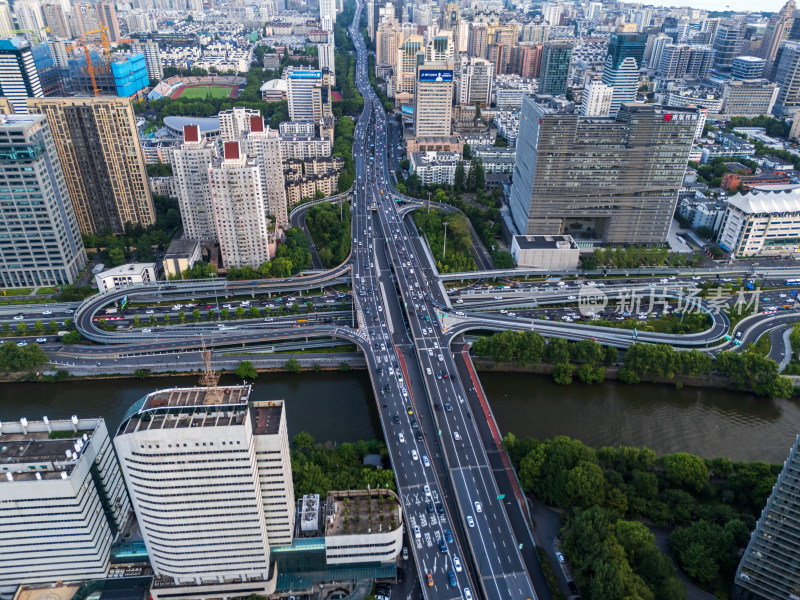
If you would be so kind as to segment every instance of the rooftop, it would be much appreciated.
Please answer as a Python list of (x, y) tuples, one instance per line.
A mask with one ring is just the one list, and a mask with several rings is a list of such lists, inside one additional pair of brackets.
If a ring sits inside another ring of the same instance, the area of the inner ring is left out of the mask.
[(155, 269), (155, 263), (128, 263), (128, 264), (117, 266), (102, 272), (98, 275), (102, 278), (127, 275), (141, 273), (147, 269)]
[(401, 525), (402, 520), (399, 500), (394, 492), (384, 489), (354, 490), (336, 492), (328, 492), (326, 503), (325, 536), (384, 532), (392, 530)]
[(518, 235), (513, 237), (520, 249), (561, 249), (565, 248), (574, 249), (578, 248), (571, 235)]
[(182, 136), (184, 125), (198, 125), (200, 129), (201, 133), (215, 133), (219, 131), (219, 119), (216, 117), (208, 117), (204, 118), (196, 117), (168, 116), (164, 118), (164, 124), (170, 129), (178, 133)]
[(275, 435), (279, 432), (283, 410), (283, 400), (276, 401), (254, 402), (250, 404), (250, 413), (253, 433), (257, 435)]
[(737, 208), (743, 212), (752, 214), (765, 213), (789, 213), (800, 212), (800, 188), (794, 188), (786, 191), (769, 192), (763, 191), (752, 191), (745, 194), (738, 194), (729, 198), (729, 205)]
[(165, 255), (165, 259), (178, 256), (191, 256), (195, 251), (199, 243), (198, 241), (189, 239), (176, 239), (171, 242)]

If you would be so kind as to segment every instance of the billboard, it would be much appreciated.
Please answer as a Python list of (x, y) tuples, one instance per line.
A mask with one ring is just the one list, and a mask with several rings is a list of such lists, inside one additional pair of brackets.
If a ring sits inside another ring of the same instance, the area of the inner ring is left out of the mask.
[(453, 70), (420, 70), (419, 75), (419, 82), (453, 82)]
[(407, 105), (402, 105), (401, 108), (401, 113), (404, 114), (413, 115), (413, 106)]
[(322, 71), (295, 71), (288, 75), (290, 79), (321, 79)]

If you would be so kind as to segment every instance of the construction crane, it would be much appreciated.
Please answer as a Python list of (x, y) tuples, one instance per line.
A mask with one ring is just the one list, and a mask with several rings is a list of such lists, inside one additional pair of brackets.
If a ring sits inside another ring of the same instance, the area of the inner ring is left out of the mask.
[(82, 48), (83, 50), (86, 62), (86, 69), (90, 77), (92, 84), (92, 88), (95, 96), (99, 96), (101, 90), (97, 85), (95, 74), (95, 68), (92, 62), (89, 49), (85, 41), (81, 39), (77, 39), (74, 44), (67, 46), (66, 51), (70, 52), (75, 49)]
[(32, 40), (34, 44), (40, 44), (40, 31), (37, 29), (18, 29), (16, 30), (11, 30), (10, 33), (17, 34), (22, 34), (33, 33)]

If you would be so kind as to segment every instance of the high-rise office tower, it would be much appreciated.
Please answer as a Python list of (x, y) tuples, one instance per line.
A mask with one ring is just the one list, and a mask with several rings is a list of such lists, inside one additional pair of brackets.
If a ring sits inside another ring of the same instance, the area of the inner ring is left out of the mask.
[(267, 212), (260, 167), (255, 159), (247, 156), (242, 150), (239, 141), (223, 143), (224, 152), (222, 162), (209, 169), (210, 186), (216, 229), (224, 266), (228, 268), (232, 266), (238, 267), (249, 266), (257, 267), (270, 259), (269, 246), (269, 235), (266, 216)]
[(453, 71), (449, 63), (432, 63), (419, 66), (417, 72), (417, 81), (414, 102), (414, 124), (416, 137), (443, 136), (449, 136), (451, 132), (453, 92)]
[(454, 60), (454, 48), (452, 32), (445, 30), (430, 39), (426, 47), (426, 62), (449, 62)]
[(472, 22), (469, 28), (468, 45), (467, 52), (469, 57), (484, 58), (486, 57), (489, 35), (488, 26), (486, 23), (478, 22)]
[(780, 598), (790, 599), (797, 597), (800, 589), (800, 436), (798, 436), (758, 521), (737, 570), (730, 596), (732, 600), (772, 600)]
[[(661, 33), (652, 38), (648, 35), (648, 41), (646, 45), (644, 60), (650, 68), (657, 69), (662, 58), (664, 48), (673, 41), (671, 37), (665, 34)], [(649, 47), (650, 51), (648, 54), (648, 48)]]
[(218, 113), (218, 117), (220, 126), (220, 142), (236, 141), (243, 137), (250, 129), (250, 121), (251, 117), (257, 117), (261, 115), (260, 110), (241, 107), (235, 107)]
[(739, 21), (727, 20), (723, 20), (719, 22), (714, 36), (713, 47), (715, 51), (714, 64), (714, 68), (718, 70), (728, 70), (731, 68), (734, 58), (742, 53), (743, 46), (745, 38), (745, 24)]
[(501, 44), (491, 43), (487, 49), (487, 59), (492, 65), (495, 72), (499, 75), (507, 74), (511, 63), (513, 47), (508, 47)]
[(563, 13), (563, 7), (558, 3), (545, 3), (542, 7), (542, 12), (543, 20), (547, 22), (548, 24), (556, 26), (560, 25), (561, 17)]
[(599, 81), (594, 81), (585, 87), (582, 95), (580, 112), (581, 116), (608, 116), (610, 112), (613, 95), (613, 89)]
[(417, 67), (424, 62), (424, 41), (421, 35), (414, 34), (406, 38), (398, 50), (397, 68), (396, 77), (396, 92), (401, 93), (414, 93)]
[(0, 426), (0, 456), (3, 474), (0, 480), (0, 504), (3, 516), (0, 520), (0, 594), (10, 598), (20, 584), (46, 584), (58, 581), (75, 581), (105, 577), (109, 568), (111, 545), (128, 520), (131, 507), (116, 457), (103, 419), (79, 419), (73, 415), (72, 420), (30, 421), (24, 418), (17, 422), (4, 421)]
[(516, 73), (525, 78), (536, 78), (540, 77), (543, 48), (543, 44), (536, 44), (528, 42), (524, 42), (515, 48), (515, 55), (512, 61)]
[(115, 42), (122, 38), (120, 34), (120, 29), (115, 7), (114, 2), (99, 2), (97, 5), (97, 11), (101, 27), (107, 28), (106, 34), (110, 42)]
[(764, 59), (767, 63), (771, 63), (775, 60), (781, 43), (787, 39), (794, 23), (796, 6), (795, 0), (788, 0), (781, 10), (772, 14), (768, 22), (759, 50), (759, 57)]
[(393, 67), (397, 64), (398, 53), (398, 49), (403, 38), (401, 33), (390, 23), (386, 23), (382, 22), (378, 27), (376, 35), (376, 65), (385, 65)]
[(488, 106), (491, 99), (491, 95), (493, 76), (493, 66), (488, 60), (477, 58), (462, 59), (459, 73), (458, 96), (458, 102), (461, 104), (474, 104), (479, 103), (484, 106)]
[(63, 10), (63, 6), (59, 3), (44, 3), (42, 7), (45, 23), (49, 31), (49, 36), (59, 39), (66, 39), (71, 37), (66, 16)]
[(154, 41), (150, 40), (132, 42), (131, 46), (133, 53), (140, 53), (144, 54), (148, 75), (150, 81), (160, 81), (163, 77), (163, 68), (158, 44)]
[(194, 600), (211, 597), (264, 596), (274, 593), (277, 576), (276, 566), (270, 566), (270, 545), (290, 543), (294, 519), (294, 499), (283, 402), (250, 402), (251, 386), (169, 389), (152, 392), (136, 404), (119, 427), (114, 442), (156, 579), (150, 593), (155, 600), (179, 597)]
[(543, 94), (562, 95), (566, 93), (572, 50), (572, 45), (567, 42), (546, 42), (543, 46), (539, 85), (539, 93)]
[(651, 104), (625, 103), (615, 118), (582, 117), (575, 113), (560, 112), (536, 103), (532, 97), (525, 96), (522, 105), (513, 182), (509, 204), (514, 225), (519, 234), (570, 234), (577, 238), (586, 238), (612, 244), (660, 244), (666, 241), (696, 128), (698, 116), (697, 110), (665, 108)]
[(217, 242), (217, 235), (208, 172), (210, 167), (217, 158), (217, 145), (208, 141), (201, 133), (198, 125), (186, 125), (184, 129), (184, 143), (173, 151), (172, 168), (184, 231), (184, 238), (206, 242)]
[(638, 87), (639, 76), (645, 48), (647, 36), (643, 34), (614, 32), (610, 40), (602, 80), (605, 84), (613, 88), (613, 96), (610, 115), (615, 116), (623, 102), (631, 102), (635, 99)]
[[(0, 115), (0, 172), (7, 189), (14, 188), (14, 195), (3, 202), (3, 210), (0, 214), (0, 287), (22, 287), (68, 285), (75, 280), (86, 263), (87, 259), (72, 204), (66, 191), (63, 173), (49, 125), (42, 115)], [(20, 236), (16, 232), (20, 231), (35, 232)]]
[(113, 97), (74, 97), (70, 98), (34, 98), (28, 100), (29, 112), (44, 114), (48, 119), (81, 233), (101, 233), (107, 228), (116, 233), (122, 233), (127, 223), (146, 227), (155, 223), (155, 210), (148, 182), (144, 156), (141, 148), (132, 105), (129, 98)]
[(283, 171), (283, 166), (281, 150), (281, 141), (278, 131), (265, 126), (263, 116), (250, 116), (249, 132), (241, 141), (242, 151), (252, 158), (256, 159), (260, 171), (266, 214), (274, 217), (278, 227), (288, 228), (288, 209)]
[(283, 77), (288, 82), (288, 104), (290, 120), (295, 121), (312, 121), (319, 126), (326, 117), (332, 116), (330, 82), (330, 75), (328, 71), (324, 70), (289, 66), (284, 70)]
[(800, 42), (786, 42), (782, 45), (779, 55), (779, 59), (775, 67), (775, 81), (779, 87), (778, 97), (773, 110), (775, 115), (781, 117), (793, 117), (800, 109)]
[(43, 89), (35, 65), (30, 45), (27, 41), (20, 38), (12, 38), (10, 39), (0, 40), (0, 93), (9, 100), (16, 113), (28, 113), (27, 98), (34, 97), (39, 98), (43, 97)]

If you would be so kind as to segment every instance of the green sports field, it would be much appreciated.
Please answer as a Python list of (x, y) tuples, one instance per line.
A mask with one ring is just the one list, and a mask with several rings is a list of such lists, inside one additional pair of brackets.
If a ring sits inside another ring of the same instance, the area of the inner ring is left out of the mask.
[(231, 86), (209, 85), (208, 86), (186, 87), (180, 89), (180, 98), (195, 99), (204, 99), (210, 95), (211, 98), (225, 98), (230, 97), (233, 88)]

